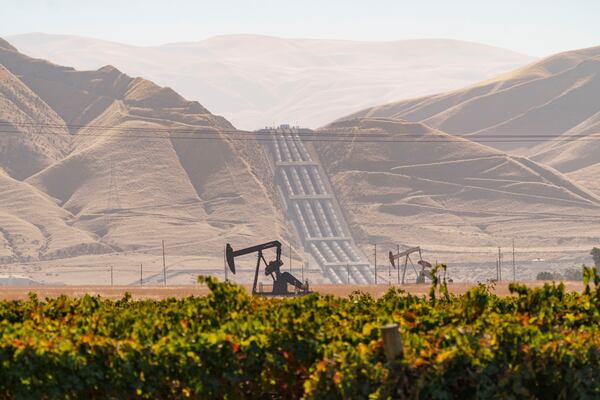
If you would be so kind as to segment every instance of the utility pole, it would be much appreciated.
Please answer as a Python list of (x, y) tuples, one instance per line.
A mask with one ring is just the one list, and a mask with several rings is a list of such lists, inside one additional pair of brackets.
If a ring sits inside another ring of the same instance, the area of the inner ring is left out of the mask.
[(378, 245), (374, 244), (374, 260), (375, 278), (375, 284), (377, 285), (377, 250), (377, 246)]
[(346, 283), (350, 284), (350, 268), (348, 262), (347, 265), (347, 270), (348, 282)]
[(309, 280), (310, 274), (310, 263), (308, 259), (307, 258), (306, 265), (306, 282), (310, 281)]
[(113, 267), (111, 264), (110, 269), (110, 274), (111, 284), (111, 288), (113, 285)]
[(289, 257), (290, 271), (290, 275), (292, 272), (292, 247), (290, 242), (289, 249)]
[[(400, 251), (400, 247), (398, 243), (397, 248), (397, 253), (398, 257), (397, 266), (397, 283), (399, 286), (400, 282), (400, 271), (399, 264), (400, 256), (399, 258)], [(411, 262), (412, 264), (412, 261)]]
[(140, 285), (142, 288), (143, 284), (143, 265), (144, 264), (140, 263)]
[(162, 241), (162, 247), (163, 265), (163, 283), (165, 287), (166, 285), (166, 267), (165, 248), (165, 244), (163, 239)]
[(305, 281), (304, 276), (304, 272), (305, 268), (307, 265), (306, 249), (304, 245), (302, 248), (302, 262), (301, 266), (302, 270), (301, 269), (302, 282), (304, 283)]
[(391, 285), (391, 263), (388, 263), (388, 285)]
[(515, 253), (515, 241), (513, 237), (512, 244), (512, 255), (513, 277), (513, 281), (516, 281), (516, 272)]
[(495, 261), (496, 277), (496, 281), (500, 280), (499, 279), (499, 274), (498, 269), (499, 271), (498, 263), (498, 259), (497, 255), (495, 255), (496, 259)]
[(496, 275), (496, 283), (499, 279), (498, 272), (498, 260), (497, 257), (495, 261)]
[(499, 267), (500, 281), (502, 281), (502, 269), (503, 257), (502, 252), (500, 247), (499, 249)]
[(502, 248), (498, 247), (497, 266), (497, 281), (500, 282), (502, 278), (501, 275), (501, 249)]

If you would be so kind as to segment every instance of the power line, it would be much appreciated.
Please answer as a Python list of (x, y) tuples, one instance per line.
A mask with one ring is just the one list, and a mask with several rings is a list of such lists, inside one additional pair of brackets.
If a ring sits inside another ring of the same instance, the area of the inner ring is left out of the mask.
[[(400, 132), (384, 132), (380, 133), (366, 132), (369, 128), (362, 129), (357, 127), (345, 128), (324, 129), (314, 131), (310, 130), (303, 132), (280, 132), (275, 129), (267, 128), (254, 131), (249, 131), (237, 129), (222, 129), (214, 127), (198, 127), (184, 128), (180, 127), (166, 128), (149, 128), (94, 125), (54, 124), (32, 123), (4, 122), (0, 121), (0, 126), (6, 126), (15, 127), (19, 126), (28, 127), (68, 128), (125, 132), (151, 132), (170, 133), (174, 132), (181, 133), (199, 133), (221, 135), (227, 135), (232, 134), (239, 135), (266, 136), (277, 137), (288, 134), (300, 136), (326, 136), (353, 137), (357, 136), (376, 137), (385, 137), (397, 134), (410, 137), (420, 137), (427, 133), (419, 132), (412, 133)], [(544, 131), (538, 131), (528, 130), (527, 133), (508, 131), (497, 134), (488, 134), (478, 137), (503, 139), (507, 137), (519, 139), (536, 138), (600, 138), (600, 133), (566, 135), (562, 133), (554, 134), (548, 134)], [(471, 138), (477, 135), (473, 133), (463, 134), (449, 134), (444, 131), (434, 131), (429, 134), (447, 135), (456, 138)], [(72, 136), (96, 135), (98, 134), (68, 134)], [(51, 132), (55, 134), (61, 133)]]
[[(320, 136), (334, 134), (337, 136), (350, 136), (358, 134), (369, 136), (375, 135), (382, 136), (388, 136), (395, 133), (359, 133), (370, 128), (360, 128), (355, 127), (314, 130), (308, 130), (304, 132), (281, 132), (274, 128), (266, 128), (253, 131), (249, 131), (238, 129), (222, 129), (215, 127), (196, 127), (184, 128), (180, 127), (166, 128), (160, 128), (122, 127), (118, 126), (96, 125), (54, 124), (32, 123), (6, 122), (0, 121), (0, 125), (16, 127), (19, 126), (65, 128), (99, 130), (114, 130), (122, 132), (145, 132), (149, 131), (158, 132), (201, 133), (224, 134), (260, 135), (277, 136), (291, 134), (300, 136)], [(555, 138), (562, 137), (564, 133), (554, 134), (547, 134), (546, 131), (541, 131), (527, 130), (528, 134), (522, 133), (517, 133), (513, 131), (499, 134), (488, 134), (484, 137), (495, 137), (499, 138), (510, 137), (520, 138), (523, 137), (531, 137), (535, 138), (540, 137)], [(476, 134), (470, 133), (461, 135), (455, 134), (451, 134), (441, 131), (436, 132), (434, 130), (433, 134), (449, 135), (455, 137), (468, 138)], [(600, 133), (568, 135), (573, 138), (600, 137)], [(399, 132), (395, 134), (400, 134), (417, 137), (423, 136), (424, 132), (406, 133)]]
[[(600, 135), (595, 134), (564, 137), (557, 135), (511, 135), (478, 137), (476, 141), (472, 137), (465, 135), (461, 136), (439, 133), (440, 137), (436, 139), (429, 138), (425, 139), (419, 139), (425, 135), (421, 133), (386, 133), (382, 134), (364, 133), (335, 133), (338, 131), (319, 131), (302, 138), (305, 142), (330, 142), (353, 143), (459, 143), (461, 139), (468, 139), (475, 143), (516, 143), (539, 142), (593, 142), (600, 141)], [(171, 134), (167, 136), (149, 135), (121, 135), (101, 133), (92, 133), (66, 134), (50, 131), (25, 132), (18, 130), (0, 130), (0, 134), (17, 135), (37, 135), (64, 136), (73, 138), (90, 137), (115, 137), (121, 139), (147, 139), (170, 140), (204, 140), (261, 141), (271, 141), (283, 134), (271, 132), (266, 133), (243, 131), (208, 131), (198, 130), (190, 133), (200, 133), (205, 132), (203, 136), (179, 136)], [(179, 133), (187, 131), (173, 130), (157, 130), (153, 128), (142, 130), (147, 133)], [(249, 135), (253, 137), (235, 137), (235, 135)], [(384, 139), (398, 135), (403, 138)]]

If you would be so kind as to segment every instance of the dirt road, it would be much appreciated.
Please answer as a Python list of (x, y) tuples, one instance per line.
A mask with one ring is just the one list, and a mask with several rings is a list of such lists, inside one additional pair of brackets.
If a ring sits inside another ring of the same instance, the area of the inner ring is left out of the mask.
[[(150, 286), (144, 287), (122, 286), (44, 286), (22, 287), (0, 287), (0, 300), (8, 300), (27, 299), (29, 293), (35, 293), (41, 298), (56, 297), (62, 294), (78, 297), (88, 294), (100, 296), (111, 299), (119, 299), (128, 291), (134, 299), (162, 299), (172, 297), (179, 298), (189, 296), (203, 296), (210, 292), (207, 287), (200, 285), (186, 285), (184, 286)], [(310, 289), (316, 292), (338, 296), (346, 296), (355, 291), (367, 292), (376, 297), (380, 297), (392, 286), (381, 284), (383, 285), (315, 285)], [(429, 291), (429, 284), (406, 284), (398, 287), (412, 294), (419, 295), (427, 295)], [(448, 285), (450, 292), (456, 294), (461, 294), (473, 287), (474, 283), (453, 283)], [(496, 285), (494, 292), (499, 295), (504, 296), (509, 294), (508, 283), (501, 283)], [(579, 282), (565, 282), (568, 291), (583, 291), (583, 285)], [(543, 287), (543, 282), (524, 282), (528, 287)]]

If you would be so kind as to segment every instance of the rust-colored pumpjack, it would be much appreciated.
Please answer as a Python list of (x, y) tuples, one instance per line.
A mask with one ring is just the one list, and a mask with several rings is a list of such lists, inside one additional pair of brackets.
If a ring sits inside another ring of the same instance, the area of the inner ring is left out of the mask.
[[(228, 243), (225, 251), (227, 264), (231, 272), (235, 275), (235, 258), (244, 255), (254, 253), (258, 253), (252, 291), (253, 295), (259, 295), (288, 296), (298, 294), (305, 294), (309, 293), (308, 284), (304, 284), (288, 272), (281, 272), (280, 268), (283, 264), (281, 257), (281, 244), (278, 240), (269, 242), (235, 251), (233, 250), (232, 246)], [(265, 266), (265, 275), (270, 276), (273, 280), (272, 292), (257, 291), (257, 286), (259, 271), (262, 262)], [(276, 259), (267, 263), (263, 255), (263, 251), (271, 248), (276, 248)], [(298, 292), (288, 292), (288, 284), (290, 284), (298, 289)]]

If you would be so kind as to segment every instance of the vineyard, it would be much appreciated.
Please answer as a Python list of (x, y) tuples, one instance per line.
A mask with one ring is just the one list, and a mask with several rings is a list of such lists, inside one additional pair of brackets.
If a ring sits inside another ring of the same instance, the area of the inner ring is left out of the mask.
[[(98, 399), (112, 398), (283, 399), (387, 399), (505, 399), (538, 398), (591, 399), (600, 397), (600, 277), (594, 269), (584, 269), (584, 293), (568, 293), (561, 283), (534, 289), (515, 284), (511, 285), (512, 296), (500, 297), (491, 294), (489, 285), (480, 285), (459, 296), (449, 294), (445, 283), (435, 280), (427, 297), (417, 297), (393, 288), (379, 300), (360, 292), (344, 298), (314, 294), (294, 299), (251, 298), (242, 288), (210, 278), (199, 278), (212, 291), (208, 296), (156, 301), (133, 301), (128, 295), (116, 302), (96, 297), (39, 299), (32, 295), (27, 301), (0, 301), (0, 398), (31, 399), (77, 398)], [(380, 326), (393, 322), (399, 325), (404, 353), (394, 361), (387, 362), (382, 346)]]

